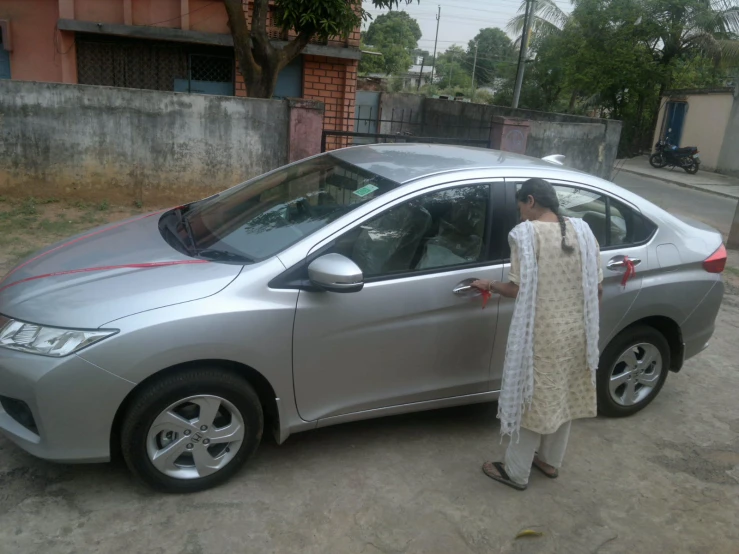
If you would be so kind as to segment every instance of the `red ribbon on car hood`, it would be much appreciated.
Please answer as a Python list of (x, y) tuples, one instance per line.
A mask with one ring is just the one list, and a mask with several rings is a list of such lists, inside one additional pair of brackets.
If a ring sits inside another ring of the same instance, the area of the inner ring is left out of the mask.
[(52, 277), (81, 273), (122, 269), (145, 269), (181, 265), (189, 265), (210, 263), (210, 260), (178, 260), (176, 261), (150, 262), (115, 265), (66, 270), (39, 275), (29, 277), (15, 281), (4, 286), (0, 287), (0, 293), (7, 289), (16, 285), (31, 281)]
[[(210, 263), (210, 260), (182, 260), (138, 263), (93, 267), (58, 271), (24, 278), (0, 287), (0, 292), (16, 285), (31, 281), (52, 277), (81, 273), (116, 270), (121, 269), (145, 269), (181, 265), (189, 265)], [(167, 210), (160, 210), (153, 213), (147, 214), (88, 233), (66, 242), (35, 256), (12, 269), (4, 278), (0, 280), (1, 286), (13, 273), (45, 256), (84, 240), (100, 234), (105, 233), (137, 221), (161, 214)]]
[(632, 260), (628, 256), (624, 256), (624, 260), (623, 262), (626, 268), (623, 278), (621, 283), (623, 287), (626, 287), (628, 280), (632, 278), (636, 275), (636, 271), (635, 266)]

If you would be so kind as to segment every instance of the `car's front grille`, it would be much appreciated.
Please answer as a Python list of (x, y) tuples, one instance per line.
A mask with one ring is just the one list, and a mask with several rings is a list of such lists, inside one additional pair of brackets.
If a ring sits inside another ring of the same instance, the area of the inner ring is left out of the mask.
[(11, 398), (4, 396), (0, 396), (0, 404), (5, 412), (18, 423), (30, 431), (37, 435), (39, 434), (35, 420), (28, 404), (21, 400)]

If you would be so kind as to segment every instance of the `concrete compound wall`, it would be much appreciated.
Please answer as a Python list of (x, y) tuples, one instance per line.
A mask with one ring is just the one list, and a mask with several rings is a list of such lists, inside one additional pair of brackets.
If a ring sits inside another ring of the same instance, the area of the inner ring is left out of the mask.
[[(310, 142), (303, 131), (316, 128), (315, 119), (321, 117), (323, 105), (304, 101), (293, 110), (288, 101), (249, 99), (115, 88), (30, 82), (0, 81), (0, 194), (102, 198), (119, 201), (183, 201), (214, 193), (298, 158), (315, 153), (320, 146), (320, 134)], [(296, 140), (303, 144), (302, 149), (289, 147), (291, 129)]]
[[(739, 177), (739, 84), (738, 82), (734, 95), (733, 104), (728, 119), (717, 166), (717, 171), (727, 175), (731, 175)], [(739, 207), (737, 212), (739, 215)]]
[[(404, 126), (418, 136), (479, 139), (484, 140), (490, 137), (491, 122), (495, 116), (528, 120), (529, 126), (526, 154), (535, 157), (541, 157), (553, 154), (563, 154), (566, 158), (565, 165), (605, 178), (610, 178), (616, 158), (622, 123), (617, 121), (488, 105), (424, 98), (419, 96), (383, 93), (381, 99), (382, 119), (390, 119), (390, 113), (394, 114), (393, 119), (412, 117), (411, 125)], [(397, 132), (398, 123), (384, 123), (382, 132)]]

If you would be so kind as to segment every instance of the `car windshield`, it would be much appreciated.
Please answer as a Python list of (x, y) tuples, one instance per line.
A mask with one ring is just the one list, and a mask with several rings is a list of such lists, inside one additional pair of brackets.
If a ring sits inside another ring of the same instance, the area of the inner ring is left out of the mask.
[(341, 161), (330, 155), (323, 155), (276, 171), (234, 187), (218, 195), (197, 203), (183, 213), (194, 255), (219, 261), (261, 261), (274, 255), (359, 206), (398, 186), (395, 182)]

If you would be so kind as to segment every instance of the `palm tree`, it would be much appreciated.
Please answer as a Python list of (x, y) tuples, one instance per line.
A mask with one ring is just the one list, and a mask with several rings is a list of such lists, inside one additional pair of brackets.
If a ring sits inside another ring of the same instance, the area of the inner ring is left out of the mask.
[[(634, 25), (643, 25), (648, 28), (648, 44), (658, 64), (666, 66), (674, 59), (693, 54), (702, 54), (718, 63), (739, 64), (739, 0), (694, 0), (690, 3), (683, 0), (638, 0), (645, 15), (635, 20)], [(530, 37), (541, 38), (549, 34), (561, 32), (568, 23), (577, 23), (577, 16), (562, 10), (554, 0), (529, 0), (534, 3)], [(517, 16), (510, 19), (507, 30), (518, 37), (522, 33), (527, 0), (522, 0)], [(575, 10), (582, 0), (570, 0)]]
[[(561, 31), (570, 19), (570, 14), (566, 13), (558, 6), (554, 0), (531, 0), (533, 3), (533, 16), (530, 28), (530, 36), (541, 37), (551, 33), (555, 33)], [(507, 30), (515, 36), (520, 36), (523, 30), (525, 14), (527, 6), (527, 0), (523, 0), (517, 14), (510, 20), (507, 26)], [(574, 6), (578, 0), (571, 0)]]

